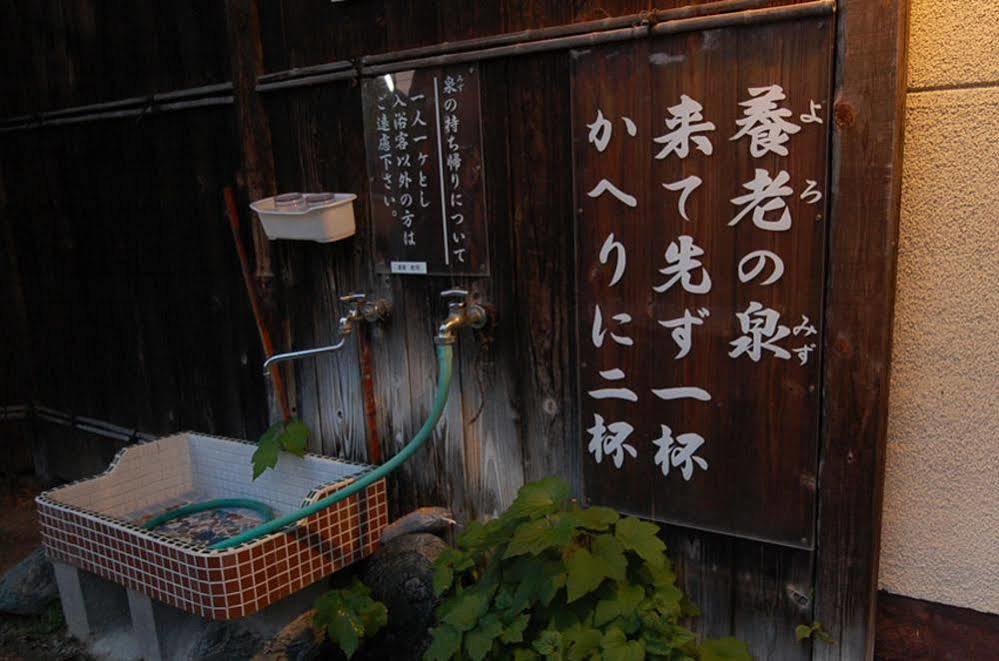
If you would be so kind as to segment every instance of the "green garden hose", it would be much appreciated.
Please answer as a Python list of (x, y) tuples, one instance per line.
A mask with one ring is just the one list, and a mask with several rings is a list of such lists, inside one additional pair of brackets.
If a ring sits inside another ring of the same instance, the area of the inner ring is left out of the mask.
[(192, 515), (200, 512), (225, 508), (250, 509), (260, 514), (264, 522), (274, 519), (274, 513), (271, 507), (260, 501), (242, 498), (227, 498), (225, 499), (217, 499), (186, 505), (163, 513), (142, 524), (144, 529), (154, 529), (170, 521)]

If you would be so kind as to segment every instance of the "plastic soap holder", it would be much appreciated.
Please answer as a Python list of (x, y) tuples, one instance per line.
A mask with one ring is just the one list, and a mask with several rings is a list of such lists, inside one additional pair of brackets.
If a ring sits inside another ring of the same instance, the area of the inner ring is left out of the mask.
[(325, 243), (339, 240), (354, 235), (356, 231), (353, 203), (357, 196), (349, 193), (313, 193), (305, 194), (294, 192), (266, 198), (251, 203), (251, 209), (258, 214), (268, 239), (308, 240)]

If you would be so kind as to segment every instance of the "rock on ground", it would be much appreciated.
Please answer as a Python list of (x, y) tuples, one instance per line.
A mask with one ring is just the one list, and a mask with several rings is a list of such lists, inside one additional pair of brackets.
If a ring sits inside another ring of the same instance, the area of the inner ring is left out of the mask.
[(434, 610), (438, 601), (433, 592), (433, 563), (448, 546), (443, 540), (429, 533), (420, 533), (396, 537), (384, 545), (369, 559), (363, 579), (372, 591), (372, 596), (386, 604), (388, 611), (388, 626), (369, 645), (372, 658), (420, 659), (430, 642), (429, 630), (434, 625)]
[(26, 558), (3, 575), (0, 579), (0, 612), (19, 615), (37, 615), (43, 613), (48, 605), (59, 596), (51, 563), (45, 555), (44, 551), (40, 546)]
[[(429, 629), (434, 625), (434, 610), (437, 604), (432, 585), (434, 560), (448, 547), (441, 539), (428, 533), (402, 535), (389, 540), (367, 561), (362, 580), (372, 589), (372, 597), (386, 604), (388, 611), (388, 625), (371, 639), (363, 642), (352, 661), (383, 659), (402, 661), (421, 659), (430, 642)], [(322, 637), (315, 636), (312, 629), (313, 610), (309, 610), (289, 624), (255, 656), (256, 661), (309, 661), (315, 659), (345, 659), (337, 648)]]

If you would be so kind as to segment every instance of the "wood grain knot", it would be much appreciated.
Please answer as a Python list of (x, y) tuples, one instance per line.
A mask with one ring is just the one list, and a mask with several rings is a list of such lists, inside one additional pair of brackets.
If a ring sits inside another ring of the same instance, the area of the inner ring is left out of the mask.
[(849, 103), (840, 101), (836, 103), (834, 107), (834, 120), (837, 127), (841, 129), (847, 128), (853, 125), (856, 119), (856, 112), (854, 107)]

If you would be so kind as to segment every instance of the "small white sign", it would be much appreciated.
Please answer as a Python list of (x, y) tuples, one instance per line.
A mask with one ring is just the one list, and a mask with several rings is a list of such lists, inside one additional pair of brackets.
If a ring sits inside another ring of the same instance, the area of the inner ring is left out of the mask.
[(391, 274), (427, 274), (427, 262), (414, 262), (392, 261), (390, 264)]

